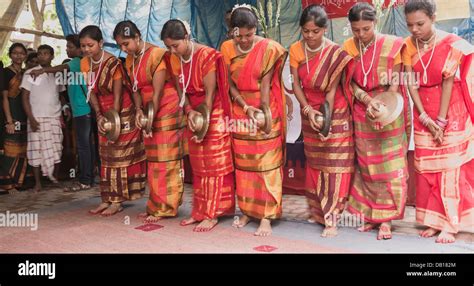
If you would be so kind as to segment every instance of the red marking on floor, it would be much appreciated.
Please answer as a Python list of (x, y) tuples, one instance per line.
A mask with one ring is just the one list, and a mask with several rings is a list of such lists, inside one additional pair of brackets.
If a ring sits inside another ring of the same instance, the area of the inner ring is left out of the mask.
[(277, 249), (278, 249), (277, 247), (266, 245), (260, 245), (262, 246), (255, 247), (254, 250), (261, 252), (272, 252), (276, 250)]
[(157, 230), (163, 228), (164, 226), (156, 224), (145, 224), (140, 226), (135, 228), (135, 229), (140, 230), (147, 232)]

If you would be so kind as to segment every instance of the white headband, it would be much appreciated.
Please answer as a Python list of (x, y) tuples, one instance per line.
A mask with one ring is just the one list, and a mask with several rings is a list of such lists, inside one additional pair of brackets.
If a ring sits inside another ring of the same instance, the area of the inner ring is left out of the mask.
[(188, 22), (179, 18), (175, 19), (179, 21), (183, 24), (188, 35), (191, 37), (191, 28)]
[(239, 8), (243, 8), (248, 9), (248, 10), (253, 11), (252, 8), (252, 6), (248, 4), (240, 4), (242, 5), (236, 4), (233, 8), (231, 12), (231, 16), (235, 10)]

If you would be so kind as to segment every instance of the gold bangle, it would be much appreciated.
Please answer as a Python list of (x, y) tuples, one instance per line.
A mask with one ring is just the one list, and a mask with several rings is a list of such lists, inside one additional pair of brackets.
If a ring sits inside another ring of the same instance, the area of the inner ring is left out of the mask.
[(239, 97), (242, 97), (240, 94), (238, 95), (232, 99), (234, 100), (232, 101), (236, 102)]
[(247, 114), (247, 112), (249, 108), (249, 107), (246, 103), (243, 108), (244, 114)]

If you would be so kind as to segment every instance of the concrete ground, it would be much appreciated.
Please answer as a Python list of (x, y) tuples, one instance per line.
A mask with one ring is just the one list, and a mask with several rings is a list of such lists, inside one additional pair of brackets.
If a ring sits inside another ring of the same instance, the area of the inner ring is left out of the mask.
[(340, 227), (338, 236), (334, 238), (320, 238), (322, 226), (308, 221), (309, 215), (305, 197), (286, 194), (283, 198), (283, 218), (274, 224), (272, 237), (261, 238), (253, 235), (258, 225), (255, 221), (240, 231), (231, 227), (234, 217), (221, 218), (219, 225), (208, 233), (196, 233), (192, 231), (193, 226), (183, 227), (179, 225), (180, 220), (190, 214), (192, 194), (190, 185), (186, 185), (183, 204), (180, 209), (179, 217), (162, 220), (154, 225), (145, 226), (137, 217), (138, 213), (143, 212), (148, 194), (139, 200), (126, 203), (124, 211), (112, 217), (106, 218), (90, 215), (86, 212), (100, 203), (99, 191), (97, 187), (90, 190), (76, 193), (64, 193), (61, 189), (50, 186), (40, 193), (24, 192), (0, 196), (0, 214), (13, 213), (29, 213), (38, 214), (38, 230), (32, 230), (28, 227), (0, 227), (0, 253), (263, 253), (267, 252), (276, 253), (474, 253), (474, 234), (461, 233), (454, 244), (443, 245), (435, 243), (435, 238), (424, 239), (419, 237), (418, 233), (422, 228), (415, 223), (413, 207), (407, 207), (404, 220), (394, 222), (393, 239), (386, 241), (376, 241), (376, 231), (365, 233), (358, 232), (355, 227)]

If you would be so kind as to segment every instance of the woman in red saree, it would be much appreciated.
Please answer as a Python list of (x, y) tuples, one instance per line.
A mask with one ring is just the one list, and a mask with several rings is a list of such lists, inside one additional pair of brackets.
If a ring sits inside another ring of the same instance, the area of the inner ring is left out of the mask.
[[(267, 236), (271, 234), (271, 220), (280, 218), (282, 210), (282, 186), (286, 125), (285, 99), (281, 77), (281, 72), (287, 53), (281, 45), (274, 41), (256, 36), (257, 18), (250, 9), (244, 6), (233, 10), (231, 17), (231, 25), (235, 32), (234, 38), (223, 43), (221, 49), (231, 74), (232, 118), (237, 127), (232, 134), (234, 158), (236, 169), (237, 194), (239, 206), (244, 215), (239, 220), (234, 222), (234, 227), (243, 227), (253, 218), (260, 220), (260, 225), (255, 235), (262, 236)], [(270, 134), (266, 134), (260, 130), (256, 130), (256, 112), (260, 111), (261, 105), (267, 105), (271, 111), (272, 123)]]
[(150, 189), (150, 193), (146, 208), (146, 213), (140, 215), (148, 223), (156, 222), (163, 217), (173, 217), (177, 215), (184, 189), (183, 163), (184, 149), (182, 137), (185, 125), (184, 114), (179, 105), (179, 97), (176, 86), (171, 74), (171, 69), (168, 70), (170, 54), (164, 49), (152, 45), (142, 40), (140, 32), (134, 23), (129, 20), (118, 23), (114, 31), (114, 37), (120, 48), (128, 54), (125, 65), (128, 76), (131, 80), (133, 96), (137, 112), (135, 121), (137, 128), (143, 128), (140, 119), (144, 116), (143, 109), (149, 102), (153, 102), (155, 115), (151, 134), (145, 134), (144, 140), (147, 156), (148, 185)]
[[(233, 214), (235, 209), (234, 178), (230, 136), (225, 124), (225, 118), (229, 116), (230, 108), (228, 97), (228, 74), (221, 54), (212, 48), (192, 42), (190, 38), (191, 33), (188, 24), (183, 21), (172, 19), (164, 25), (161, 35), (161, 39), (172, 53), (171, 60), (172, 71), (179, 84), (179, 89), (182, 94), (181, 100), (184, 105), (188, 121), (188, 130), (185, 136), (188, 140), (189, 156), (193, 174), (193, 190), (194, 194), (191, 218), (181, 221), (182, 226), (200, 222), (193, 231), (202, 232), (209, 231), (218, 224), (218, 217)], [(206, 134), (202, 139), (198, 139), (193, 133), (198, 112), (194, 109), (204, 103), (210, 114), (210, 123)]]
[(473, 127), (474, 117), (474, 94), (472, 87), (474, 68), (472, 64), (473, 48), (470, 44), (456, 35), (439, 30), (434, 27), (436, 7), (434, 1), (408, 1), (405, 7), (407, 25), (413, 36), (406, 38), (406, 48), (403, 53), (403, 59), (407, 72), (413, 72), (420, 75), (418, 85), (410, 84), (409, 90), (416, 107), (414, 113), (415, 170), (416, 182), (416, 222), (429, 227), (421, 233), (421, 237), (430, 237), (439, 233), (436, 243), (451, 243), (455, 241), (455, 235), (460, 231), (474, 232), (474, 131)]
[[(146, 180), (145, 176), (146, 167), (145, 162), (146, 156), (140, 130), (135, 127), (135, 109), (130, 94), (130, 84), (123, 79), (124, 71), (120, 60), (102, 49), (103, 43), (102, 33), (97, 26), (87, 26), (79, 33), (81, 46), (84, 57), (81, 61), (81, 70), (84, 74), (89, 88), (88, 92), (92, 107), (96, 113), (99, 132), (99, 153), (101, 161), (101, 176), (100, 183), (102, 202), (97, 208), (90, 211), (91, 214), (100, 214), (104, 216), (114, 215), (122, 210), (121, 203), (128, 200), (133, 200), (141, 198), (144, 192)], [(105, 121), (103, 114), (112, 108), (120, 113), (121, 127), (120, 135), (115, 142), (109, 142), (104, 135), (105, 131), (103, 125)]]
[(361, 216), (365, 223), (359, 230), (365, 232), (380, 225), (377, 239), (392, 239), (391, 220), (403, 219), (407, 193), (407, 180), (408, 176), (407, 161), (408, 142), (407, 137), (410, 127), (410, 120), (408, 112), (408, 100), (404, 95), (404, 111), (391, 123), (385, 126), (370, 123), (365, 117), (373, 117), (373, 112), (378, 109), (379, 104), (384, 104), (373, 98), (381, 92), (387, 91), (398, 92), (400, 83), (397, 79), (401, 68), (401, 50), (403, 46), (403, 39), (397, 37), (375, 33), (376, 11), (369, 3), (356, 3), (349, 12), (349, 19), (354, 37), (347, 40), (344, 44), (344, 49), (355, 59), (348, 67), (348, 82), (346, 86), (353, 90), (349, 93), (354, 97), (353, 108), (355, 144), (357, 161), (353, 184), (350, 191), (348, 210), (353, 213)]
[[(344, 95), (340, 79), (345, 67), (352, 59), (349, 55), (337, 45), (324, 37), (328, 21), (327, 15), (323, 8), (317, 5), (310, 5), (304, 9), (300, 21), (303, 39), (290, 46), (290, 66), (293, 79), (293, 90), (302, 108), (302, 119), (306, 165), (306, 195), (312, 216), (316, 222), (326, 225), (322, 237), (329, 237), (337, 235), (337, 216), (343, 212), (347, 200), (352, 174), (354, 170), (354, 149), (352, 119), (348, 100)], [(327, 138), (314, 130), (311, 126), (321, 127), (314, 119), (314, 114), (320, 114), (319, 109), (326, 100), (329, 104), (332, 116), (331, 131)]]

